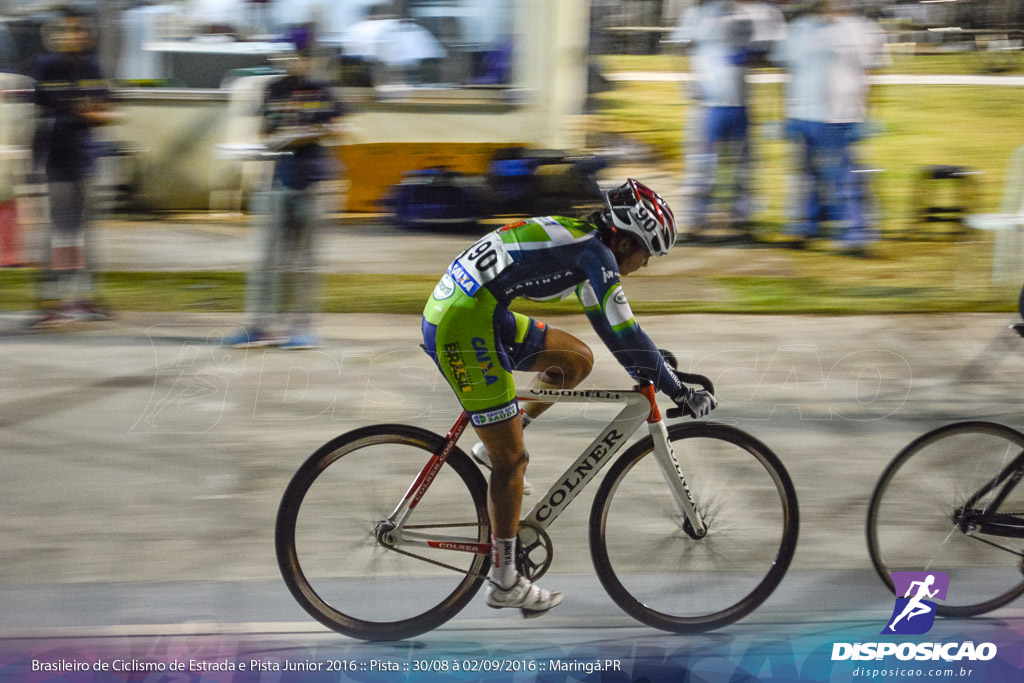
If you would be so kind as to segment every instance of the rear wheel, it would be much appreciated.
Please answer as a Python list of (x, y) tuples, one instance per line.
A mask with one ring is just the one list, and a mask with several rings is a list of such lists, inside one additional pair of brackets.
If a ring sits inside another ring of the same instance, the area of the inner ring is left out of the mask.
[[(433, 453), (443, 447), (443, 438), (428, 431), (404, 425), (378, 425), (343, 434), (320, 448), (299, 469), (286, 489), (277, 517), (276, 546), (279, 568), (292, 595), (309, 614), (336, 632), (366, 640), (387, 640), (411, 637), (438, 627), (459, 612), (477, 592), (489, 567), (488, 555), (399, 544), (395, 550), (379, 539), (383, 521), (390, 516)], [(485, 482), (479, 470), (462, 451), (453, 450), (408, 521), (415, 530), (482, 543), (490, 541)]]
[(790, 478), (778, 458), (762, 443), (742, 431), (723, 425), (692, 423), (671, 425), (668, 436), (689, 489), (706, 524), (706, 535), (697, 539), (664, 481), (649, 437), (634, 445), (614, 463), (596, 495), (590, 522), (590, 546), (597, 573), (607, 592), (624, 611), (648, 626), (679, 633), (696, 632), (722, 627), (746, 616), (770, 595), (783, 578), (795, 551), (799, 525), (796, 495)]

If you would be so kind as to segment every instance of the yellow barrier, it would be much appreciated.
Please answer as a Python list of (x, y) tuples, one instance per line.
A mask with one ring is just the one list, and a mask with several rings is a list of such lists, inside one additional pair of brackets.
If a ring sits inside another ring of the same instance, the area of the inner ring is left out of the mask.
[(350, 184), (347, 207), (348, 212), (371, 212), (381, 210), (380, 202), (389, 187), (401, 181), (403, 172), (439, 166), (445, 166), (457, 172), (469, 174), (485, 174), (495, 151), (500, 148), (511, 146), (507, 143), (376, 143), (340, 146), (336, 148), (339, 158), (345, 166)]

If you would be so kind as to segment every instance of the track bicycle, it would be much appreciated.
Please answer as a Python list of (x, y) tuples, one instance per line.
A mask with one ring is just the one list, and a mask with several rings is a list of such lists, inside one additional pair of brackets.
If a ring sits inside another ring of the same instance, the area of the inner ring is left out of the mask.
[[(627, 390), (527, 390), (518, 398), (553, 403), (624, 404), (615, 417), (537, 501), (520, 523), (518, 570), (533, 582), (545, 574), (553, 562), (553, 545), (547, 529), (646, 421), (649, 432), (615, 460), (595, 496), (589, 522), (589, 546), (598, 578), (614, 602), (628, 614), (648, 626), (679, 633), (706, 631), (735, 622), (759, 606), (780, 583), (794, 555), (798, 532), (798, 505), (792, 481), (777, 456), (759, 440), (732, 426), (707, 422), (664, 424), (650, 383)], [(412, 637), (442, 625), (467, 605), (486, 579), (490, 565), (490, 534), (487, 507), (487, 481), (476, 463), (456, 444), (469, 422), (464, 411), (445, 437), (418, 427), (395, 424), (370, 425), (338, 436), (313, 453), (289, 482), (278, 510), (275, 539), (279, 568), (292, 595), (313, 618), (339, 633), (363, 640), (392, 640)], [(681, 374), (684, 380), (714, 390), (707, 378)], [(672, 408), (668, 417), (681, 417), (682, 409)]]
[[(870, 499), (867, 521), (868, 549), (875, 569), (889, 589), (893, 591), (892, 571), (943, 571), (950, 577), (947, 600), (937, 605), (937, 614), (949, 617), (977, 616), (1005, 605), (1024, 593), (1024, 489), (1018, 485), (1024, 476), (1024, 433), (1003, 425), (984, 421), (962, 421), (942, 426), (917, 438), (896, 455), (883, 472)], [(1024, 323), (1010, 327), (1024, 337)]]

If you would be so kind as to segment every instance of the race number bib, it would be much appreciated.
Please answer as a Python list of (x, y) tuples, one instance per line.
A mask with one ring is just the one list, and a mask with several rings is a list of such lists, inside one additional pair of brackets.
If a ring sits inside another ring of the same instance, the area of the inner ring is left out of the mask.
[(493, 232), (487, 234), (467, 249), (454, 260), (447, 271), (462, 290), (469, 296), (474, 296), (480, 287), (494, 279), (507, 267), (513, 263), (513, 259), (508, 253), (499, 235)]

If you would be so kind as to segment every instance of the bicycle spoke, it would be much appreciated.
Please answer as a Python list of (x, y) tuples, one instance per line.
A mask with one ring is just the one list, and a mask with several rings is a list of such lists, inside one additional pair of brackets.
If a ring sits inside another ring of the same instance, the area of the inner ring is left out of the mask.
[[(324, 447), (301, 468), (285, 496), (278, 519), (278, 553), (285, 579), (297, 600), (320, 621), (344, 633), (367, 638), (404, 637), (431, 629), (459, 610), (478, 588), (490, 561), (486, 556), (426, 546), (425, 542), (392, 548), (377, 539), (377, 526), (389, 517), (441, 441), (440, 437), (407, 427), (383, 426), (359, 430)], [(466, 542), (488, 541), (485, 485), (477, 470), (462, 452), (453, 452), (438, 472), (404, 528), (428, 539), (433, 529), (443, 538), (443, 530), (459, 527), (466, 530)], [(452, 518), (473, 521), (453, 524)]]
[(486, 574), (475, 572), (471, 569), (467, 569), (463, 567), (458, 567), (436, 560), (429, 558), (395, 547), (388, 547), (387, 551), (398, 553), (414, 559), (462, 574), (483, 578), (487, 578)]
[(675, 451), (697, 507), (707, 527), (706, 535), (696, 540), (684, 529), (683, 517), (663, 479), (653, 455), (631, 450), (613, 467), (595, 501), (592, 535), (596, 565), (605, 587), (620, 606), (645, 623), (680, 632), (713, 628), (741, 617), (762, 602), (785, 573), (795, 545), (796, 529), (795, 497), (758, 457), (763, 446), (744, 433), (724, 427), (694, 425), (694, 429), (672, 430)]
[[(1006, 480), (991, 487), (1022, 450), (1024, 437), (1011, 429), (987, 423), (964, 423), (943, 428), (922, 437), (900, 453), (884, 474), (872, 498), (869, 515), (869, 548), (878, 573), (886, 580), (892, 571), (943, 571), (950, 576), (949, 597), (939, 611), (962, 617), (994, 609), (1024, 591), (1024, 578), (1019, 570), (1021, 555), (1001, 538), (981, 531), (993, 520), (1011, 521), (1003, 510), (1020, 509), (1024, 499), (1022, 487), (1006, 488)], [(1007, 495), (998, 505), (999, 496)]]
[[(319, 594), (332, 606), (353, 616), (369, 618), (385, 610), (398, 617), (403, 610), (412, 613), (441, 600), (452, 588), (446, 581), (431, 587), (429, 581), (422, 581), (417, 594), (406, 594), (400, 602), (394, 598), (407, 580), (434, 577), (452, 562), (463, 562), (458, 571), (469, 574), (473, 556), (427, 548), (417, 549), (416, 559), (380, 546), (374, 534), (374, 522), (388, 515), (424, 462), (421, 454), (411, 449), (406, 453), (391, 443), (377, 447), (368, 447), (347, 455), (322, 474), (307, 493), (296, 527), (296, 543), (307, 578), (320, 582)], [(415, 520), (429, 529), (432, 516), (440, 525), (450, 516), (473, 514), (470, 509), (431, 504), (443, 500), (442, 494), (453, 490), (459, 483), (454, 475), (443, 470), (431, 486), (431, 498), (425, 497), (415, 512)], [(375, 482), (357, 486), (352, 485), (356, 473), (364, 470), (373, 473)], [(342, 579), (359, 577), (359, 590), (352, 590), (351, 583)], [(324, 519), (330, 510), (333, 519), (325, 525)], [(467, 495), (463, 504), (472, 504)]]

